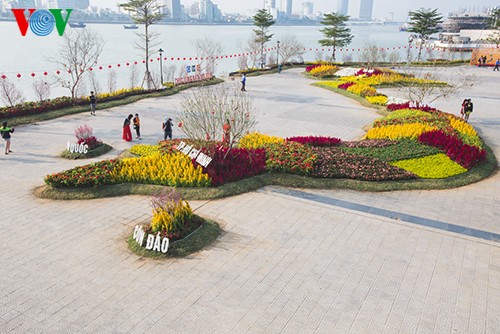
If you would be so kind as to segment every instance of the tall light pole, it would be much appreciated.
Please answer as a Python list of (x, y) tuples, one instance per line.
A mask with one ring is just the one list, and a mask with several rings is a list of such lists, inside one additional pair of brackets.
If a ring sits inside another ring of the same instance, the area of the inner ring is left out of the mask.
[(279, 56), (279, 50), (280, 42), (278, 39), (277, 44), (277, 56), (276, 61), (278, 69), (278, 73), (280, 73), (281, 69), (280, 71)]
[(159, 52), (160, 60), (160, 74), (161, 86), (163, 86), (163, 79), (162, 62), (162, 55), (164, 51), (161, 47), (158, 51)]

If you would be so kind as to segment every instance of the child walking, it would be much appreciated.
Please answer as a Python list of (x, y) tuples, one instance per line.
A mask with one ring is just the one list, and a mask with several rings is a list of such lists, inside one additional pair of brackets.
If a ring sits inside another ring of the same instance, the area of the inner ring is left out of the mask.
[(5, 148), (5, 154), (7, 155), (13, 151), (10, 150), (11, 140), (11, 133), (15, 132), (14, 131), (14, 128), (12, 128), (8, 127), (8, 123), (6, 121), (2, 123), (2, 127), (0, 127), (0, 133), (2, 137), (6, 143)]
[(141, 140), (140, 129), (140, 119), (138, 114), (136, 113), (134, 118), (133, 119), (133, 125), (136, 132), (136, 136), (138, 140)]

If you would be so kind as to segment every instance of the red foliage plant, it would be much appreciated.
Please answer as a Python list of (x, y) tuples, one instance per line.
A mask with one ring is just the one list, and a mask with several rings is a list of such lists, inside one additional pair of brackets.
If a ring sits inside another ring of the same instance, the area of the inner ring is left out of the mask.
[(420, 142), (430, 146), (436, 147), (444, 151), (447, 155), (447, 156), (467, 169), (471, 168), (482, 161), (486, 159), (486, 151), (475, 146), (465, 144), (457, 137), (447, 134), (441, 130), (435, 130), (433, 131), (425, 132), (420, 135), (418, 139)]
[(350, 87), (356, 83), (351, 82), (347, 82), (345, 83), (344, 83), (338, 86), (339, 89), (347, 90)]
[[(226, 147), (221, 145), (217, 147), (212, 145), (201, 149), (202, 152), (212, 158), (212, 160), (207, 167), (203, 167), (203, 171), (209, 175), (214, 186), (218, 186), (230, 182), (239, 180), (263, 173), (266, 167), (266, 157), (265, 150), (261, 148), (257, 149), (235, 148)], [(193, 160), (194, 165), (198, 164)]]
[(386, 106), (387, 110), (392, 111), (394, 111), (402, 109), (415, 109), (420, 110), (426, 112), (433, 112), (437, 111), (437, 109), (429, 106), (428, 105), (414, 102), (406, 102), (404, 103), (395, 103), (389, 104)]
[(369, 77), (378, 75), (382, 75), (383, 73), (383, 71), (379, 69), (376, 68), (372, 70), (367, 70), (363, 68), (361, 69), (355, 73), (355, 76), (365, 75)]
[(322, 66), (322, 64), (313, 64), (315, 65), (310, 65), (305, 68), (307, 69), (305, 69), (308, 74), (311, 70), (320, 66)]
[(333, 137), (313, 136), (299, 136), (295, 137), (290, 137), (286, 138), (286, 141), (291, 141), (306, 145), (317, 147), (338, 146), (341, 144), (341, 139)]

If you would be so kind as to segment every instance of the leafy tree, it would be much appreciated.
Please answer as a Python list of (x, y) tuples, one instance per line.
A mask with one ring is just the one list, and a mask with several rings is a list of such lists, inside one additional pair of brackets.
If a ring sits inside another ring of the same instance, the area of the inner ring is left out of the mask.
[(265, 43), (271, 40), (273, 34), (268, 34), (268, 28), (276, 23), (271, 14), (264, 9), (261, 9), (253, 16), (254, 24), (259, 29), (254, 29), (255, 37), (255, 42), (261, 45), (261, 68), (265, 67), (264, 66), (263, 58), (264, 56), (264, 47)]
[(326, 37), (318, 42), (323, 46), (331, 46), (333, 50), (332, 53), (332, 62), (336, 61), (335, 55), (336, 47), (343, 47), (349, 45), (353, 39), (353, 35), (351, 35), (351, 30), (345, 26), (349, 18), (349, 16), (336, 13), (332, 13), (328, 14), (325, 14), (321, 24), (327, 26), (319, 31)]
[(164, 15), (160, 11), (162, 6), (158, 4), (158, 0), (131, 0), (118, 6), (129, 12), (132, 18), (135, 23), (144, 25), (144, 33), (136, 33), (141, 39), (142, 43), (137, 43), (135, 44), (137, 48), (145, 53), (145, 64), (146, 70), (142, 85), (142, 87), (146, 81), (147, 88), (150, 89), (154, 86), (154, 81), (149, 70), (149, 58), (151, 53), (153, 53), (153, 48), (158, 45), (154, 43), (158, 36), (158, 34), (149, 30), (150, 26), (160, 21)]
[(407, 31), (419, 35), (421, 41), (419, 47), (419, 51), (417, 61), (420, 61), (421, 54), (423, 46), (425, 42), (429, 37), (431, 35), (440, 31), (439, 24), (443, 22), (443, 18), (437, 11), (437, 9), (426, 9), (422, 8), (416, 11), (410, 11), (409, 16), (410, 20), (409, 25), (410, 26)]

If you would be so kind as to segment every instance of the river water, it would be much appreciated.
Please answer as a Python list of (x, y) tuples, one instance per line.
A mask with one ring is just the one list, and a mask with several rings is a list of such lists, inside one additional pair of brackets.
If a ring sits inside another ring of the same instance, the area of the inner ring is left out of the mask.
[[(48, 59), (57, 57), (61, 38), (56, 32), (44, 37), (37, 36), (28, 30), (27, 36), (21, 36), (16, 22), (0, 22), (0, 37), (2, 48), (0, 55), (0, 76), (5, 75), (22, 90), (27, 100), (34, 100), (33, 81), (43, 78), (51, 83), (55, 82), (56, 70), (63, 70)], [(162, 64), (164, 71), (173, 64), (177, 68), (175, 77), (180, 75), (187, 65), (197, 62), (188, 60), (197, 56), (194, 45), (196, 40), (207, 38), (221, 43), (223, 49), (222, 58), (217, 61), (216, 75), (224, 75), (238, 69), (238, 56), (252, 35), (253, 26), (219, 25), (155, 25), (152, 29), (159, 34), (156, 49), (163, 48), (166, 59)], [(141, 64), (142, 56), (133, 44), (141, 39), (134, 34), (141, 31), (142, 27), (137, 30), (125, 30), (121, 24), (87, 24), (87, 28), (99, 33), (104, 41), (104, 47), (99, 62), (94, 71), (102, 91), (107, 91), (110, 72), (114, 70), (116, 75), (117, 88), (129, 87), (131, 66), (126, 66), (126, 63), (132, 64), (137, 61)], [(356, 61), (364, 48), (371, 44), (386, 49), (387, 54), (398, 53), (400, 60), (406, 59), (407, 46), (409, 33), (399, 32), (396, 26), (375, 26), (351, 26), (354, 39), (347, 50), (337, 51), (337, 60), (344, 60), (350, 57)], [(318, 40), (322, 38), (321, 26), (272, 26), (269, 31), (274, 34), (272, 41), (266, 45), (270, 48), (275, 48), (277, 40), (282, 40), (288, 36), (293, 36), (305, 46), (306, 52), (303, 56), (305, 60), (316, 60), (318, 56), (317, 48), (321, 50)], [(69, 91), (53, 85), (51, 96), (69, 95)], [(159, 76), (160, 66), (156, 55), (151, 65), (153, 76)], [(88, 94), (92, 86), (88, 81), (81, 93)], [(442, 52), (434, 51), (432, 57), (449, 57)], [(275, 57), (276, 49), (268, 51), (269, 56)], [(325, 58), (331, 53), (325, 50)], [(16, 74), (22, 74), (19, 79)], [(44, 76), (45, 71), (48, 75)]]

